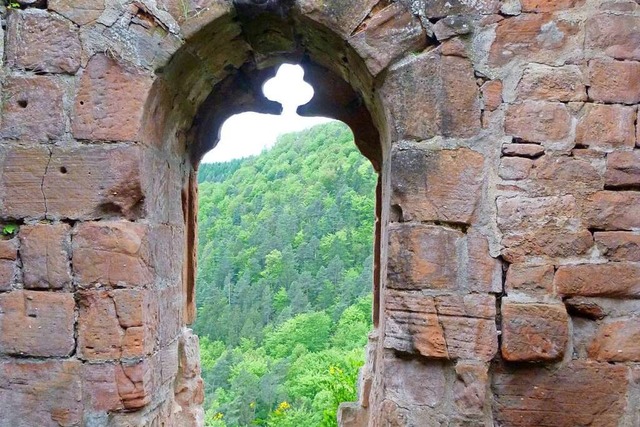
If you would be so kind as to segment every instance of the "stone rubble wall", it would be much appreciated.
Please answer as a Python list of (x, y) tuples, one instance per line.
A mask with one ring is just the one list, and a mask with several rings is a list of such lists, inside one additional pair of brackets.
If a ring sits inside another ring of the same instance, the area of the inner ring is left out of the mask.
[(338, 416), (343, 427), (509, 427), (640, 426), (640, 43), (640, 3), (636, 0), (319, 0), (271, 1), (256, 7), (251, 1), (203, 0), (18, 0), (20, 7), (2, 7), (0, 35), (0, 221), (18, 225), (18, 232), (0, 241), (0, 427), (200, 426), (203, 422), (198, 340), (187, 327), (193, 320), (197, 195), (194, 178), (200, 154), (215, 145), (215, 133), (225, 116), (249, 109), (278, 110), (257, 92), (277, 64), (286, 60), (303, 61), (318, 94), (308, 110), (332, 113), (352, 126), (358, 145), (380, 172), (377, 326), (370, 338), (358, 402), (343, 405)]

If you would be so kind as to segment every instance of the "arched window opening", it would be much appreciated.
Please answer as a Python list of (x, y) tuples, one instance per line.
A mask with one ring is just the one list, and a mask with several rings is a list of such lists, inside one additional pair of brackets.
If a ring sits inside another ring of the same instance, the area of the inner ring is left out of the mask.
[(311, 86), (302, 81), (302, 68), (286, 64), (280, 67), (277, 77), (263, 84), (264, 96), (283, 105), (280, 116), (247, 112), (230, 117), (221, 128), (219, 141), (214, 149), (202, 157), (198, 174), (198, 265), (196, 303), (197, 319), (193, 327), (200, 337), (202, 375), (205, 382), (205, 425), (219, 427), (246, 426), (336, 426), (336, 409), (341, 402), (356, 400), (356, 379), (358, 370), (364, 361), (364, 348), (372, 323), (372, 285), (374, 281), (374, 239), (377, 175), (370, 161), (359, 152), (352, 132), (344, 123), (324, 118), (302, 118), (295, 113), (314, 96)]

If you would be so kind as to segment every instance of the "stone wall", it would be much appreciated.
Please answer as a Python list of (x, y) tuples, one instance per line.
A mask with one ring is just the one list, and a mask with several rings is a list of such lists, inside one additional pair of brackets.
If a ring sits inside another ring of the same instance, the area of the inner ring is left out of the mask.
[(1, 10), (0, 220), (19, 229), (0, 240), (0, 426), (202, 426), (202, 395), (197, 340), (186, 327), (193, 321), (197, 198), (195, 178), (200, 155), (215, 145), (218, 130), (226, 117), (245, 110), (277, 112), (280, 106), (262, 97), (261, 86), (284, 61), (302, 62), (317, 95), (300, 113), (332, 115), (353, 127), (357, 145), (380, 173), (374, 315), (376, 321), (360, 382), (360, 401), (344, 405), (338, 415), (342, 426), (506, 426), (640, 426), (640, 180), (640, 6), (637, 0), (324, 0), (254, 1), (206, 0), (20, 0)]

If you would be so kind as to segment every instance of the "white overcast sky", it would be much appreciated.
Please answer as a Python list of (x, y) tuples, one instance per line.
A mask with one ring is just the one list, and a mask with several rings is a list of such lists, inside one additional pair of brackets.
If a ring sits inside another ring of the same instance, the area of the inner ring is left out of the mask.
[(263, 90), (268, 99), (279, 102), (283, 105), (283, 114), (278, 116), (248, 112), (230, 117), (223, 125), (221, 131), (221, 139), (217, 146), (203, 157), (202, 163), (222, 162), (258, 154), (265, 148), (272, 146), (279, 135), (305, 129), (320, 123), (331, 121), (331, 119), (318, 117), (311, 118), (298, 116), (295, 111), (298, 106), (306, 103), (313, 97), (313, 88), (303, 80), (303, 70), (299, 65), (282, 64), (275, 77), (266, 82)]

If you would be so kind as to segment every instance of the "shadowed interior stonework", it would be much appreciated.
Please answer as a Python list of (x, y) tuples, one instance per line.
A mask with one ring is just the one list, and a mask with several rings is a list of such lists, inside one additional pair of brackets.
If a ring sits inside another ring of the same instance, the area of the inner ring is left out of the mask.
[(201, 426), (203, 394), (197, 339), (188, 328), (195, 316), (197, 169), (201, 156), (216, 145), (223, 121), (242, 111), (278, 113), (282, 106), (265, 98), (261, 88), (282, 62), (301, 63), (317, 94), (299, 113), (334, 117), (351, 126), (357, 146), (378, 172), (373, 316), (375, 320), (359, 382), (359, 401), (342, 405), (337, 417), (342, 427), (640, 427), (640, 57), (640, 5), (637, 0), (120, 0), (18, 0), (1, 8), (0, 47), (0, 219), (7, 232), (0, 242), (0, 427), (50, 427)]

